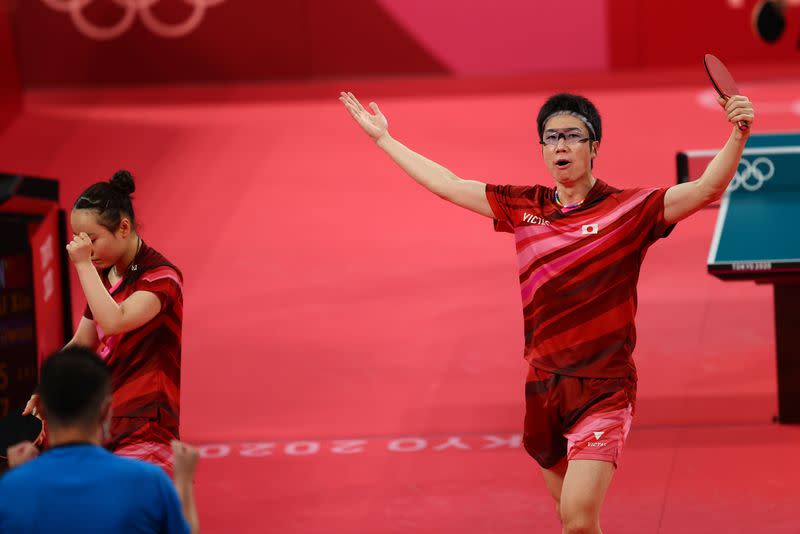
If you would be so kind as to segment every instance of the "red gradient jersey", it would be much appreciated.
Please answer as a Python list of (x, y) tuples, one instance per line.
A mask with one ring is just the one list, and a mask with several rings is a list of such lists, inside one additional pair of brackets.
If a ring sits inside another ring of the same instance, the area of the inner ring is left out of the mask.
[[(181, 272), (158, 252), (142, 243), (141, 249), (123, 278), (113, 288), (108, 284), (107, 276), (103, 275), (103, 280), (115, 301), (120, 303), (137, 291), (153, 292), (161, 302), (160, 312), (147, 323), (131, 331), (113, 335), (106, 335), (96, 323), (100, 344), (99, 354), (105, 361), (112, 375), (113, 408), (112, 439), (106, 446), (112, 450), (138, 442), (157, 442), (169, 444), (171, 439), (178, 439), (180, 387), (181, 341), (183, 306)], [(88, 306), (83, 316), (92, 319), (92, 314)]]
[(626, 376), (635, 371), (631, 356), (636, 342), (635, 315), (637, 307), (637, 284), (640, 267), (648, 247), (660, 237), (666, 237), (672, 229), (664, 220), (664, 196), (667, 189), (616, 189), (598, 179), (581, 205), (572, 209), (560, 207), (554, 200), (554, 188), (542, 186), (507, 186), (487, 185), (486, 195), (495, 217), (495, 230), (515, 233), (524, 323), (525, 357), (532, 366), (550, 372), (572, 376), (602, 378)]

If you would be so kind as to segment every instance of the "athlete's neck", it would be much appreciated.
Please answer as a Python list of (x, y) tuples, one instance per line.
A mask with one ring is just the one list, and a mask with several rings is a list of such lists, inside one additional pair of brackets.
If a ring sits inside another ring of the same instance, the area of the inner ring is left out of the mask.
[(564, 206), (567, 206), (582, 202), (586, 197), (596, 182), (596, 180), (591, 174), (585, 178), (568, 183), (557, 183), (556, 188), (558, 201)]
[(141, 246), (141, 238), (135, 233), (130, 235), (128, 244), (125, 252), (118, 262), (114, 266), (115, 274), (121, 278), (123, 275), (134, 260)]

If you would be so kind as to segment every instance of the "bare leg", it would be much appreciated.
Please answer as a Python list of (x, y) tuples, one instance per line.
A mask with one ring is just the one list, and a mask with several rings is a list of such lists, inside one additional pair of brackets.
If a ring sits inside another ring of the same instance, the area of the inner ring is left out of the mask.
[(615, 471), (614, 463), (596, 460), (571, 460), (563, 480), (561, 493), (560, 510), (564, 534), (601, 534), (599, 518), (601, 508)]
[(556, 465), (548, 469), (541, 469), (544, 480), (549, 492), (555, 501), (556, 511), (560, 520), (561, 516), (560, 507), (562, 487), (567, 469), (567, 459), (565, 457)]

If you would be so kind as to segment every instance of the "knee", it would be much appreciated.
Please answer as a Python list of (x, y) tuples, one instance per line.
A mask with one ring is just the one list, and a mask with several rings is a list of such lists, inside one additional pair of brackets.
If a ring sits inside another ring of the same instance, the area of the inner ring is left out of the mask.
[(599, 522), (597, 517), (592, 514), (586, 513), (561, 513), (560, 515), (564, 534), (599, 534), (601, 531), (599, 527)]
[(563, 534), (600, 534), (600, 530), (598, 526), (586, 523), (577, 524), (573, 524), (563, 523)]

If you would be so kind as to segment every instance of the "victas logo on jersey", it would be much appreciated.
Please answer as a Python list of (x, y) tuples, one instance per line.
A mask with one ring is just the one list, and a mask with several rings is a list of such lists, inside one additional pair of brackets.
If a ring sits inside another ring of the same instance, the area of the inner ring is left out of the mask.
[(593, 432), (595, 441), (591, 442), (591, 441), (587, 443), (587, 447), (599, 448), (607, 446), (607, 441), (599, 441), (605, 432)]
[(550, 226), (550, 222), (542, 217), (537, 215), (533, 215), (526, 212), (523, 215), (523, 222), (534, 225), (541, 225)]

